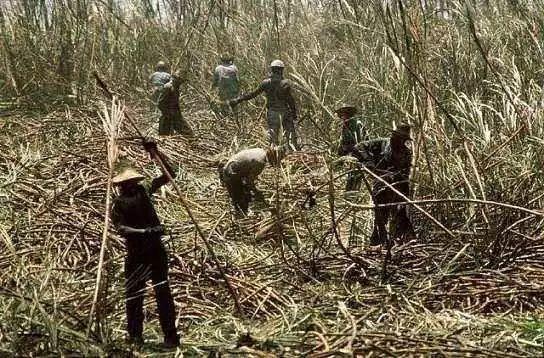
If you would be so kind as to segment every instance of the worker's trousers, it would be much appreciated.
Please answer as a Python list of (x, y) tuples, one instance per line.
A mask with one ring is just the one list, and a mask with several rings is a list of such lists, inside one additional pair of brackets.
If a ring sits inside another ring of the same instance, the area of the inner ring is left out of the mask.
[(143, 310), (143, 306), (146, 282), (150, 279), (152, 280), (159, 316), (160, 324), (166, 341), (172, 342), (178, 340), (175, 325), (175, 310), (174, 303), (168, 281), (168, 271), (167, 254), (158, 237), (144, 237), (140, 240), (147, 240), (145, 252), (139, 250), (138, 254), (128, 254), (125, 261), (125, 287), (126, 301), (127, 329), (129, 337), (138, 339), (142, 337), (144, 316)]
[[(408, 235), (414, 235), (413, 227), (407, 212), (407, 205), (400, 204), (395, 206), (379, 207), (374, 209), (375, 216), (373, 232), (370, 241), (371, 245), (384, 244), (388, 238), (387, 226), (391, 217), (392, 230), (391, 237), (398, 238)], [(373, 187), (372, 198), (375, 205), (405, 202), (406, 200), (392, 190), (383, 183), (375, 181)], [(409, 182), (408, 178), (400, 178), (400, 180), (392, 183), (394, 188), (405, 196), (409, 198)]]
[(243, 179), (237, 175), (232, 175), (228, 176), (226, 175), (223, 180), (226, 188), (228, 192), (234, 206), (236, 210), (244, 213), (248, 213), (249, 206), (251, 199), (251, 186), (245, 183)]
[(280, 144), (279, 139), (280, 130), (283, 129), (283, 137), (282, 142), (287, 144), (294, 149), (299, 150), (298, 138), (296, 132), (296, 128), (294, 115), (289, 111), (281, 112), (268, 109), (267, 114), (268, 136), (270, 144), (276, 145)]
[(166, 135), (179, 134), (191, 136), (193, 135), (193, 131), (188, 122), (183, 118), (182, 114), (178, 111), (168, 110), (161, 113), (159, 120), (159, 135)]

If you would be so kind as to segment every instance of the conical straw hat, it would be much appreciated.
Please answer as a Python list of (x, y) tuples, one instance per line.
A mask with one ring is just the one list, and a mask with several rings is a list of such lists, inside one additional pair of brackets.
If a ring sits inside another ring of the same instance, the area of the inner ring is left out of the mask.
[(123, 170), (120, 174), (116, 175), (112, 180), (112, 183), (115, 185), (131, 180), (137, 181), (138, 182), (144, 179), (145, 179), (145, 177), (137, 172), (137, 171), (131, 168), (130, 168)]
[(397, 128), (392, 130), (392, 134), (393, 134), (405, 139), (411, 139), (411, 126), (407, 124), (402, 124), (397, 127)]
[(348, 112), (355, 113), (357, 112), (357, 108), (354, 105), (346, 103), (341, 103), (334, 111), (335, 113), (347, 111)]

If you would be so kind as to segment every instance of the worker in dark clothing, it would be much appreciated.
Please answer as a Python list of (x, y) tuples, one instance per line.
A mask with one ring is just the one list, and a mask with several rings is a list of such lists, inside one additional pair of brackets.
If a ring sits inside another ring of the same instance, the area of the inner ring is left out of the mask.
[[(412, 156), (410, 129), (410, 125), (402, 125), (392, 131), (390, 138), (383, 138), (362, 142), (356, 145), (352, 153), (358, 160), (375, 174), (405, 196), (409, 198), (410, 190), (410, 184), (409, 179)], [(392, 238), (400, 238), (415, 237), (412, 224), (407, 214), (407, 206), (401, 204), (393, 207), (378, 207), (374, 209), (375, 215), (373, 232), (370, 241), (371, 245), (377, 245), (386, 243), (388, 238), (387, 227), (390, 216), (393, 224)], [(374, 181), (371, 195), (375, 205), (393, 203), (405, 202), (406, 200), (392, 190), (380, 180), (376, 179)]]
[[(355, 146), (359, 143), (367, 139), (366, 131), (362, 123), (360, 116), (357, 116), (357, 108), (351, 105), (343, 104), (337, 108), (335, 112), (342, 121), (342, 133), (340, 143), (338, 150), (338, 155), (344, 156), (347, 155), (351, 155)], [(345, 191), (355, 191), (359, 190), (361, 185), (362, 175), (358, 170), (353, 170), (348, 173)]]
[(183, 135), (192, 136), (193, 132), (189, 124), (183, 117), (181, 113), (179, 98), (180, 94), (181, 78), (179, 74), (172, 74), (168, 73), (168, 68), (164, 62), (160, 61), (157, 65), (156, 70), (149, 78), (154, 89), (153, 95), (153, 99), (157, 106), (161, 114), (159, 120), (159, 135), (169, 135), (177, 133)]
[[(166, 229), (161, 225), (150, 196), (169, 181), (166, 174), (152, 180), (150, 184), (139, 184), (145, 178), (132, 169), (127, 169), (113, 178), (113, 183), (119, 190), (119, 195), (114, 199), (112, 209), (112, 220), (119, 234), (125, 239), (127, 251), (125, 263), (125, 289), (128, 339), (131, 343), (138, 344), (143, 343), (143, 305), (146, 282), (151, 279), (153, 283), (161, 327), (164, 335), (164, 345), (168, 348), (179, 346), (179, 338), (175, 325), (175, 308), (168, 281), (168, 271), (167, 254), (160, 239)], [(175, 176), (164, 155), (157, 150), (156, 143), (147, 141), (143, 143), (145, 150), (149, 152), (151, 157), (158, 156), (163, 160), (171, 177)]]
[(271, 148), (267, 150), (260, 148), (252, 148), (240, 151), (231, 157), (226, 164), (219, 167), (219, 175), (221, 181), (225, 186), (236, 210), (247, 215), (249, 205), (253, 198), (260, 200), (265, 200), (262, 194), (256, 187), (255, 181), (264, 169), (267, 163), (274, 165), (278, 165), (286, 152), (282, 149)]
[(295, 101), (291, 91), (291, 85), (289, 81), (283, 78), (284, 64), (281, 60), (274, 60), (270, 65), (271, 72), (270, 77), (264, 80), (256, 90), (229, 101), (230, 106), (236, 106), (238, 103), (252, 99), (264, 92), (267, 100), (267, 119), (269, 140), (272, 145), (278, 145), (279, 139), (280, 128), (283, 128), (283, 134), (287, 145), (296, 150), (299, 149), (295, 125), (297, 118), (297, 110)]

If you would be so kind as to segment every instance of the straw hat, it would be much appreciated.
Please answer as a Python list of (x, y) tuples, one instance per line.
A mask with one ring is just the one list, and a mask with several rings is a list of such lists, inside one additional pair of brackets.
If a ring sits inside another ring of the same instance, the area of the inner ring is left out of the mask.
[(342, 103), (342, 104), (335, 109), (335, 113), (341, 113), (346, 112), (350, 114), (351, 115), (353, 115), (357, 113), (357, 109), (354, 105)]
[(134, 181), (138, 182), (144, 179), (145, 179), (145, 177), (137, 172), (137, 171), (131, 168), (130, 168), (123, 170), (120, 174), (116, 175), (112, 180), (113, 185), (118, 185), (124, 182), (129, 181)]
[(407, 124), (402, 124), (397, 127), (397, 128), (392, 130), (392, 135), (395, 135), (400, 137), (404, 139), (411, 139), (411, 126)]

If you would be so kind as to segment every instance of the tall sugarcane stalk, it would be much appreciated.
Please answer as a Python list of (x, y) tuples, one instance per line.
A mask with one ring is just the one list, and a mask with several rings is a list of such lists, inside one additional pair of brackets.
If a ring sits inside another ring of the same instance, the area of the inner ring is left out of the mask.
[(109, 112), (105, 104), (101, 117), (106, 140), (107, 156), (108, 174), (106, 188), (106, 203), (99, 258), (95, 287), (89, 318), (87, 330), (87, 336), (89, 336), (93, 325), (93, 321), (95, 322), (97, 335), (103, 340), (102, 331), (102, 309), (105, 305), (107, 298), (107, 283), (103, 281), (104, 272), (106, 260), (106, 255), (109, 250), (108, 231), (110, 220), (112, 185), (112, 180), (114, 171), (114, 167), (117, 160), (118, 154), (117, 137), (118, 139), (124, 112), (122, 107), (114, 97), (111, 103), (111, 108)]

